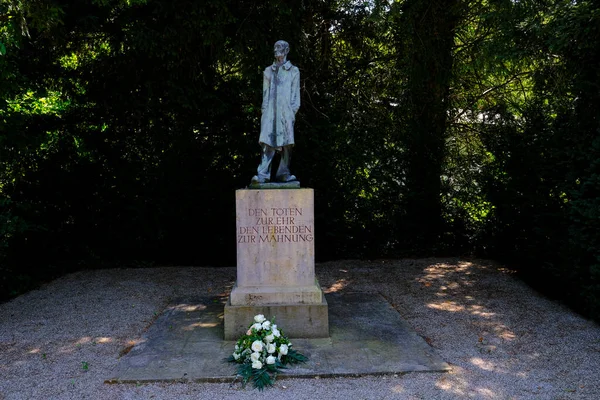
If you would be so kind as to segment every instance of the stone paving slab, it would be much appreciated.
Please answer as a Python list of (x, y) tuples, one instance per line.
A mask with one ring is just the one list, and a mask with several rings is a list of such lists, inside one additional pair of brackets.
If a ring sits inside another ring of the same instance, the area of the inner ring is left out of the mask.
[[(390, 374), (412, 372), (437, 372), (448, 371), (449, 367), (421, 337), (417, 335), (394, 308), (378, 293), (326, 293), (329, 310), (330, 337), (323, 339), (290, 339), (297, 351), (309, 357), (309, 361), (286, 369), (278, 378), (291, 377), (327, 377), (355, 375)], [(223, 362), (233, 351), (235, 341), (223, 341), (223, 314), (225, 298), (212, 297), (178, 302), (167, 309), (144, 334), (141, 342), (120, 360), (107, 383), (182, 381), (216, 382), (233, 380), (237, 364)]]

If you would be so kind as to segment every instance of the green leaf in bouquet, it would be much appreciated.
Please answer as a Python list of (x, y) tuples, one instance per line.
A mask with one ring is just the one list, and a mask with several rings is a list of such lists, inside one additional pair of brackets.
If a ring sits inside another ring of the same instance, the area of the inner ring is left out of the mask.
[(254, 386), (261, 391), (267, 386), (273, 386), (273, 381), (266, 368), (260, 369), (253, 369), (253, 378)]
[(283, 364), (288, 364), (288, 363), (292, 364), (303, 363), (307, 361), (308, 361), (308, 357), (292, 349), (288, 349), (288, 353), (285, 358), (284, 356)]

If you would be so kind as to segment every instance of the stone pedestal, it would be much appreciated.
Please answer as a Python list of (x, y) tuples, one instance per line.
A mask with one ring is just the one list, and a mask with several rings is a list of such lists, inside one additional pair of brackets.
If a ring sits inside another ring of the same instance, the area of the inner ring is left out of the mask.
[(235, 340), (244, 333), (256, 314), (264, 314), (267, 318), (276, 317), (276, 322), (289, 337), (315, 338), (329, 336), (327, 304), (314, 274), (314, 194), (312, 189), (244, 189), (236, 191), (237, 282), (233, 288), (228, 302), (225, 307), (225, 340)]

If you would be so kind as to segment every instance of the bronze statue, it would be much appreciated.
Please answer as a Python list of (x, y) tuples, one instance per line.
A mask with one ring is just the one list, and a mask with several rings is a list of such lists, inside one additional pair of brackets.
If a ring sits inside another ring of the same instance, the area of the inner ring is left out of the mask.
[(289, 44), (281, 39), (274, 44), (274, 54), (275, 60), (272, 65), (268, 66), (263, 73), (263, 94), (261, 128), (259, 143), (261, 147), (261, 162), (257, 170), (257, 175), (252, 178), (252, 184), (270, 182), (272, 160), (276, 152), (281, 152), (281, 160), (276, 175), (276, 181), (281, 182), (289, 182), (296, 181), (296, 177), (291, 174), (289, 167), (291, 159), (291, 151), (294, 144), (294, 126), (295, 116), (300, 106), (300, 76), (299, 69), (286, 59), (289, 52)]

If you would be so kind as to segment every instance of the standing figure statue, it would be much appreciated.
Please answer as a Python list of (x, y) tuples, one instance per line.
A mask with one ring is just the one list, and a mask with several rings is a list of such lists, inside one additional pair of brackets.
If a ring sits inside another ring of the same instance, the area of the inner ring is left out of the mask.
[(281, 158), (276, 175), (277, 182), (289, 182), (296, 181), (296, 177), (291, 174), (289, 167), (291, 159), (291, 151), (294, 144), (294, 128), (295, 116), (300, 106), (300, 76), (299, 69), (288, 61), (289, 45), (286, 41), (280, 40), (274, 44), (274, 63), (266, 68), (263, 74), (263, 94), (261, 128), (259, 143), (261, 147), (261, 161), (256, 174), (252, 179), (253, 184), (270, 182), (271, 164), (276, 151), (281, 152)]

